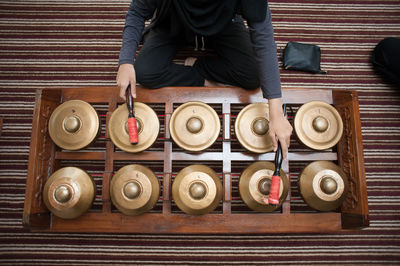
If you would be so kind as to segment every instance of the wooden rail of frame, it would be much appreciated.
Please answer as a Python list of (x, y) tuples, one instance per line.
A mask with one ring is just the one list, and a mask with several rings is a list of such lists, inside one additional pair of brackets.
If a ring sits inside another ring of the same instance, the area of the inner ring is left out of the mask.
[[(289, 174), (289, 161), (304, 161), (327, 160), (336, 161), (349, 177), (349, 194), (339, 210), (332, 212), (310, 212), (300, 213), (292, 212), (290, 194), (279, 210), (272, 213), (258, 213), (250, 210), (245, 213), (232, 212), (232, 161), (253, 161), (262, 160), (273, 161), (274, 153), (256, 154), (245, 151), (231, 151), (233, 123), (231, 117), (231, 107), (236, 104), (245, 104), (264, 101), (260, 90), (248, 91), (239, 88), (185, 87), (166, 87), (155, 91), (138, 87), (136, 100), (145, 103), (161, 104), (165, 116), (162, 140), (163, 148), (155, 151), (144, 151), (136, 154), (123, 152), (117, 149), (109, 138), (106, 129), (105, 138), (105, 148), (101, 150), (71, 152), (62, 150), (53, 143), (48, 134), (48, 121), (52, 112), (60, 103), (77, 98), (92, 104), (105, 103), (107, 107), (106, 125), (111, 114), (122, 102), (118, 95), (119, 90), (115, 87), (88, 87), (86, 88), (54, 88), (37, 90), (33, 121), (24, 211), (23, 216), (23, 225), (33, 231), (76, 232), (119, 232), (142, 233), (181, 233), (200, 234), (204, 233), (241, 234), (279, 233), (298, 232), (335, 232), (347, 229), (359, 229), (369, 225), (369, 218), (358, 99), (356, 91), (283, 88), (283, 101), (289, 105), (300, 105), (313, 100), (324, 101), (336, 107), (342, 117), (344, 125), (343, 137), (332, 151), (289, 151), (288, 158), (283, 164), (283, 170)], [(60, 167), (63, 160), (94, 161), (104, 162), (104, 172), (101, 179), (101, 206), (100, 210), (90, 211), (75, 220), (65, 220), (52, 215), (43, 204), (42, 193), (44, 184), (51, 174)], [(171, 193), (173, 162), (180, 161), (219, 161), (222, 166), (222, 179), (224, 190), (220, 211), (200, 216), (192, 216), (179, 212), (174, 212), (171, 207), (173, 201)], [(155, 161), (161, 161), (162, 168), (160, 180), (163, 186), (159, 202), (162, 210), (137, 216), (125, 216), (112, 206), (109, 193), (109, 184), (116, 167), (114, 162), (126, 160), (137, 163)], [(207, 151), (194, 153), (173, 149), (173, 140), (169, 136), (168, 123), (175, 105), (191, 101), (200, 101), (221, 106), (221, 149), (216, 151)]]

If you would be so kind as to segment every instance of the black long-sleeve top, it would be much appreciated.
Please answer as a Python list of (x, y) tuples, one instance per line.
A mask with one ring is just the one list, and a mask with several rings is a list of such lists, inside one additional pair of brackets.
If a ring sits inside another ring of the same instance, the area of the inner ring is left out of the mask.
[[(264, 21), (258, 22), (247, 21), (252, 44), (255, 52), (258, 65), (260, 82), (263, 95), (266, 99), (281, 98), (281, 90), (280, 75), (277, 56), (277, 51), (271, 19), (271, 12), (267, 5), (267, 14)], [(135, 55), (142, 37), (142, 33), (145, 25), (145, 21), (151, 19), (154, 15), (157, 5), (157, 0), (133, 0), (127, 13), (125, 25), (123, 32), (123, 40), (119, 60), (119, 64), (129, 63), (133, 65)]]

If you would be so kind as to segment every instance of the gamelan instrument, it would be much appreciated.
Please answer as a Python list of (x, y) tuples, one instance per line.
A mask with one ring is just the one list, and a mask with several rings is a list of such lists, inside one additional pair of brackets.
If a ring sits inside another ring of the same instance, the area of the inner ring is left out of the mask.
[(142, 165), (134, 164), (125, 166), (118, 170), (111, 180), (110, 189), (110, 196), (114, 205), (123, 213), (127, 215), (139, 215), (152, 209), (158, 200), (160, 192), (160, 187), (158, 179), (150, 169)]
[(311, 101), (301, 106), (296, 113), (294, 120), (294, 128), (299, 140), (305, 145), (316, 150), (324, 150), (332, 147), (337, 144), (341, 137), (343, 132), (343, 123), (340, 115), (334, 107), (327, 103), (320, 101)]
[(172, 196), (178, 208), (188, 214), (195, 215), (202, 215), (213, 211), (218, 205), (222, 198), (222, 185), (219, 176), (209, 167), (202, 165), (191, 165), (186, 167), (179, 172), (175, 178), (172, 185)]
[(56, 145), (67, 150), (79, 150), (89, 145), (96, 137), (99, 131), (99, 119), (96, 111), (90, 104), (80, 100), (70, 100), (59, 105), (53, 112), (49, 120), (48, 129), (51, 138)]
[(238, 140), (241, 145), (248, 150), (252, 152), (259, 153), (265, 153), (273, 150), (273, 144), (268, 136), (269, 126), (269, 111), (268, 104), (264, 103), (254, 103), (248, 105), (243, 109), (239, 113), (236, 119), (235, 124), (235, 133)]
[(170, 119), (169, 128), (171, 136), (176, 144), (183, 149), (191, 151), (201, 151), (211, 146), (216, 140), (220, 134), (221, 124), (218, 115), (212, 107), (207, 104), (200, 102), (188, 102), (179, 106), (173, 113)]
[(96, 187), (95, 189), (95, 184), (90, 176), (86, 172), (79, 168), (73, 167), (65, 167), (58, 170), (52, 174), (45, 184), (43, 191), (43, 200), (48, 209), (56, 216), (66, 219), (73, 219), (78, 217), (85, 213), (91, 206), (95, 197)]
[(331, 211), (339, 208), (346, 197), (348, 190), (348, 178), (339, 166), (329, 161), (316, 161), (307, 165), (303, 170), (299, 177), (299, 187), (300, 193), (306, 203), (312, 208), (321, 211)]
[(272, 176), (273, 176), (275, 167), (273, 163), (264, 161), (261, 161), (253, 163), (244, 170), (239, 179), (239, 192), (242, 199), (249, 208), (255, 211), (264, 212), (271, 212), (277, 209), (287, 197), (290, 185), (287, 177), (283, 170), (280, 170), (279, 200), (278, 204), (266, 204), (265, 201), (270, 195)]
[(129, 141), (132, 145), (136, 145), (138, 142), (138, 136), (137, 123), (134, 110), (134, 100), (131, 94), (131, 85), (129, 84), (127, 89), (126, 92), (126, 102), (129, 114), (128, 117), (128, 125)]
[(134, 112), (136, 120), (137, 133), (139, 142), (135, 145), (131, 145), (129, 134), (129, 127), (128, 120), (129, 112), (127, 104), (120, 105), (111, 115), (108, 125), (108, 129), (109, 135), (113, 143), (120, 149), (127, 152), (137, 153), (147, 149), (156, 141), (159, 133), (160, 123), (154, 110), (144, 103), (136, 102), (134, 106)]

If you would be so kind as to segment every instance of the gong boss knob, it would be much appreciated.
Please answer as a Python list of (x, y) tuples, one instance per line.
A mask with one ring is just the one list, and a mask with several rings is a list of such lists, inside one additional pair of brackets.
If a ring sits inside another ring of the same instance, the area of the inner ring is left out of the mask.
[(86, 172), (79, 168), (73, 167), (65, 167), (58, 170), (52, 174), (45, 184), (43, 192), (43, 196), (44, 202), (48, 209), (56, 216), (66, 219), (73, 219), (79, 217), (90, 208), (94, 200), (96, 188), (92, 179)]

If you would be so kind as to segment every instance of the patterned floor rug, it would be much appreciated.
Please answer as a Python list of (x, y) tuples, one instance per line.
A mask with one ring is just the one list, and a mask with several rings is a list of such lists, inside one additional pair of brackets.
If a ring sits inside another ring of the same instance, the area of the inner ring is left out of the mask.
[(400, 0), (270, 0), (270, 5), (279, 53), (289, 40), (320, 45), (322, 53), (322, 69), (328, 70), (328, 74), (311, 74), (297, 71), (281, 70), (281, 80), (284, 87), (291, 87), (358, 90), (359, 96), (370, 219), (370, 226), (362, 230), (329, 234), (230, 235), (85, 234), (69, 233), (33, 233), (23, 227), (22, 222), (32, 120), (36, 89), (51, 87), (114, 86), (124, 18), (130, 0), (53, 0), (0, 0), (0, 116), (3, 120), (0, 142), (0, 265), (15, 265), (154, 264), (289, 264), (369, 264), (400, 264), (400, 89), (374, 70), (370, 60), (371, 53), (377, 43), (386, 37), (400, 37)]

